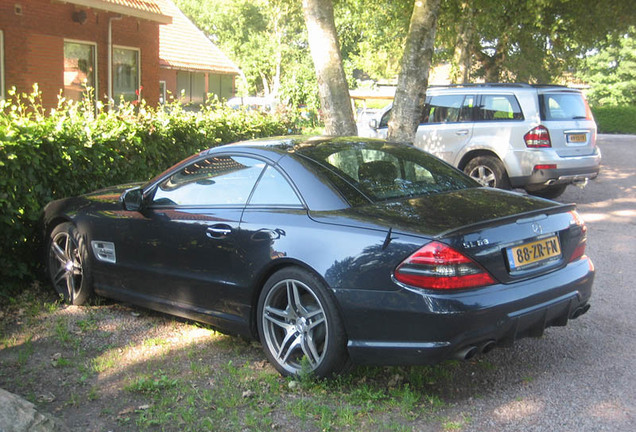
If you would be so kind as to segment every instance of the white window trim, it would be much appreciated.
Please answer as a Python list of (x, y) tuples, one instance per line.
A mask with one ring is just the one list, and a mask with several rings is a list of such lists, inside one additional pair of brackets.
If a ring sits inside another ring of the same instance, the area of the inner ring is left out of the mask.
[[(137, 51), (138, 55), (137, 57), (138, 61), (138, 75), (137, 79), (138, 85), (137, 91), (142, 86), (141, 79), (142, 74), (141, 67), (142, 62), (141, 59), (141, 48), (121, 45), (112, 45), (113, 53), (115, 49), (123, 49), (128, 50)], [(113, 78), (114, 83), (114, 70), (110, 70), (109, 72)], [(140, 91), (138, 97), (137, 95), (137, 100), (139, 100), (143, 97)], [(112, 68), (114, 69), (114, 63), (113, 61)], [(113, 99), (114, 97), (114, 87), (113, 89)]]
[(94, 78), (95, 82), (93, 90), (94, 92), (93, 98), (95, 99), (95, 102), (97, 102), (99, 93), (98, 91), (99, 85), (99, 73), (98, 60), (99, 56), (98, 49), (98, 45), (96, 42), (88, 41), (73, 39), (68, 39), (64, 38), (64, 43), (68, 42), (81, 44), (88, 45), (92, 45), (94, 48), (94, 64), (95, 76)]
[(5, 89), (6, 85), (5, 78), (4, 55), (4, 41), (3, 32), (4, 31), (0, 30), (0, 100), (5, 100)]
[(164, 104), (167, 102), (167, 89), (166, 85), (167, 85), (165, 80), (161, 80), (159, 81), (160, 87), (160, 100), (164, 101), (161, 103)]

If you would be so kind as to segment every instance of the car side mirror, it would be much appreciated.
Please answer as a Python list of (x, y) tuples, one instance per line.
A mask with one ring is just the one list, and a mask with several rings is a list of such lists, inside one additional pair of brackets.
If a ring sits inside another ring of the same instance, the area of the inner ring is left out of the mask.
[(143, 190), (139, 187), (133, 187), (135, 188), (128, 189), (121, 194), (120, 200), (123, 204), (124, 209), (130, 211), (138, 211), (142, 209), (143, 203)]
[(375, 130), (379, 129), (378, 128), (378, 123), (377, 119), (371, 119), (369, 122), (369, 127)]

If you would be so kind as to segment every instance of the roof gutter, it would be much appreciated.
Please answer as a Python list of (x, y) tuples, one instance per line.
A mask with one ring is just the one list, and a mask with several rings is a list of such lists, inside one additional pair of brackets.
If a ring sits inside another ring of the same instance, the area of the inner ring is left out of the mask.
[(160, 24), (168, 24), (172, 23), (172, 17), (163, 14), (156, 3), (149, 3), (145, 9), (119, 4), (106, 0), (59, 0), (62, 2), (99, 10), (110, 12), (118, 14), (156, 22)]

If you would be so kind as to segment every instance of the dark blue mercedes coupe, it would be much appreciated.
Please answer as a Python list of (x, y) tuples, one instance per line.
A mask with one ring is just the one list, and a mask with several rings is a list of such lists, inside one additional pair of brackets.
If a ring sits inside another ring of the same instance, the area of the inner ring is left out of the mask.
[(236, 143), (206, 150), (183, 161), (144, 184), (123, 185), (49, 203), (44, 210), (44, 234), (47, 240), (46, 265), (54, 287), (70, 303), (81, 304), (95, 294), (211, 324), (222, 331), (260, 339), (267, 358), (282, 375), (292, 375), (309, 367), (320, 378), (340, 372), (349, 364), (429, 364), (452, 358), (466, 359), (527, 336), (540, 336), (548, 326), (562, 326), (588, 310), (595, 267), (586, 255), (586, 228), (574, 206), (484, 187), (444, 162), (413, 147), (364, 138), (284, 137)]

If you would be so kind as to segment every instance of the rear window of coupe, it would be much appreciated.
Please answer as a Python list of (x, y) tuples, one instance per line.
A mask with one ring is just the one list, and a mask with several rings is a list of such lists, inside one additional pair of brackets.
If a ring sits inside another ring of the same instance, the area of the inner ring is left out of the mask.
[(350, 145), (329, 145), (331, 151), (325, 151), (319, 147), (304, 154), (323, 167), (334, 186), (353, 204), (357, 204), (361, 201), (351, 196), (351, 186), (369, 200), (375, 202), (434, 194), (479, 186), (473, 180), (459, 171), (429, 154), (412, 147), (378, 143), (372, 146)]

